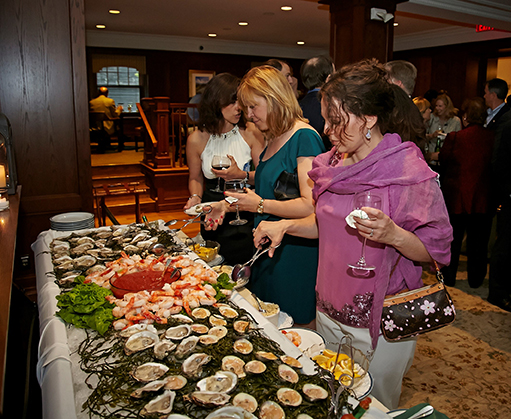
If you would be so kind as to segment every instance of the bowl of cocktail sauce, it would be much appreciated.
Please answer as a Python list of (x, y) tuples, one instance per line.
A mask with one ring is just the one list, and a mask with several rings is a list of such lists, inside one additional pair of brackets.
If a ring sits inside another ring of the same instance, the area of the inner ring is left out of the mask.
[(144, 290), (148, 291), (161, 290), (165, 284), (174, 282), (180, 279), (181, 275), (181, 271), (170, 266), (162, 278), (162, 271), (149, 269), (136, 272), (127, 273), (122, 275), (114, 275), (110, 280), (111, 289), (116, 298), (122, 298), (127, 293), (136, 293)]

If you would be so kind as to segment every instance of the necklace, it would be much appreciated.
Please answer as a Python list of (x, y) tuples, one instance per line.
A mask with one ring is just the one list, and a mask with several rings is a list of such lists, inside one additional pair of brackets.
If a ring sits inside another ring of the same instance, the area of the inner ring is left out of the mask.
[(336, 151), (331, 157), (329, 163), (329, 165), (333, 167), (335, 166), (342, 160), (343, 154), (338, 151)]

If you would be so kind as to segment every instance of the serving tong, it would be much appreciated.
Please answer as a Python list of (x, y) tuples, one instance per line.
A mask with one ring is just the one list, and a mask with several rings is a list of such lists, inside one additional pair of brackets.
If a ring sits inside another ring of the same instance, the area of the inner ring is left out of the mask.
[[(343, 414), (342, 407), (343, 409), (344, 404), (340, 402), (344, 391), (348, 391), (348, 393), (356, 397), (356, 395), (352, 389), (355, 383), (355, 373), (354, 369), (355, 359), (354, 352), (355, 350), (352, 344), (352, 338), (348, 335), (344, 335), (339, 342), (336, 354), (335, 361), (332, 365), (331, 370), (319, 367), (318, 376), (327, 382), (331, 395), (331, 404), (328, 413), (327, 419), (335, 419), (340, 418)], [(351, 374), (342, 373), (336, 381), (335, 376), (335, 370), (341, 351), (342, 347), (350, 349), (348, 354), (351, 360)], [(367, 354), (368, 361), (372, 358), (372, 354)]]
[[(268, 239), (262, 246), (258, 248), (253, 256), (250, 260), (243, 264), (236, 264), (233, 269), (232, 274), (232, 279), (236, 281), (237, 283), (236, 287), (238, 288), (247, 284), (249, 280), (251, 273), (251, 267), (256, 260), (261, 256), (269, 251), (269, 250), (278, 248), (281, 243), (279, 243), (275, 246), (270, 246), (271, 241)], [(238, 285), (238, 283), (243, 283), (243, 285)]]
[(201, 211), (194, 217), (190, 219), (186, 220), (173, 219), (165, 223), (165, 226), (171, 226), (177, 223), (178, 222), (186, 222), (183, 226), (178, 229), (173, 229), (172, 231), (176, 233), (180, 231), (192, 223), (198, 223), (205, 224), (203, 220), (200, 220), (200, 217), (207, 214), (211, 213), (212, 209), (213, 209), (211, 205), (204, 205), (201, 209)]

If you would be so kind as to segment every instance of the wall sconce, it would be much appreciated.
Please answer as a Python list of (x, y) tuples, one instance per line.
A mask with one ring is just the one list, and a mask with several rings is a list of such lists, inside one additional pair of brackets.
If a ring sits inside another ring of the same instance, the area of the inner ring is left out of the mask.
[(389, 13), (384, 9), (375, 8), (371, 8), (371, 20), (383, 21), (385, 23), (389, 22), (390, 20), (394, 18), (393, 14)]

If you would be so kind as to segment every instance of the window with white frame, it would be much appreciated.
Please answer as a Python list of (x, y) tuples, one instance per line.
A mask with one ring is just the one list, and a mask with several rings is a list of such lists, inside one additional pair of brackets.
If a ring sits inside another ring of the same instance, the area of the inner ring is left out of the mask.
[(113, 99), (117, 105), (122, 105), (125, 112), (138, 112), (136, 104), (140, 102), (141, 91), (140, 74), (136, 68), (123, 66), (111, 66), (107, 67), (103, 67), (97, 74), (97, 87), (103, 86), (107, 87), (109, 91), (109, 97)]

